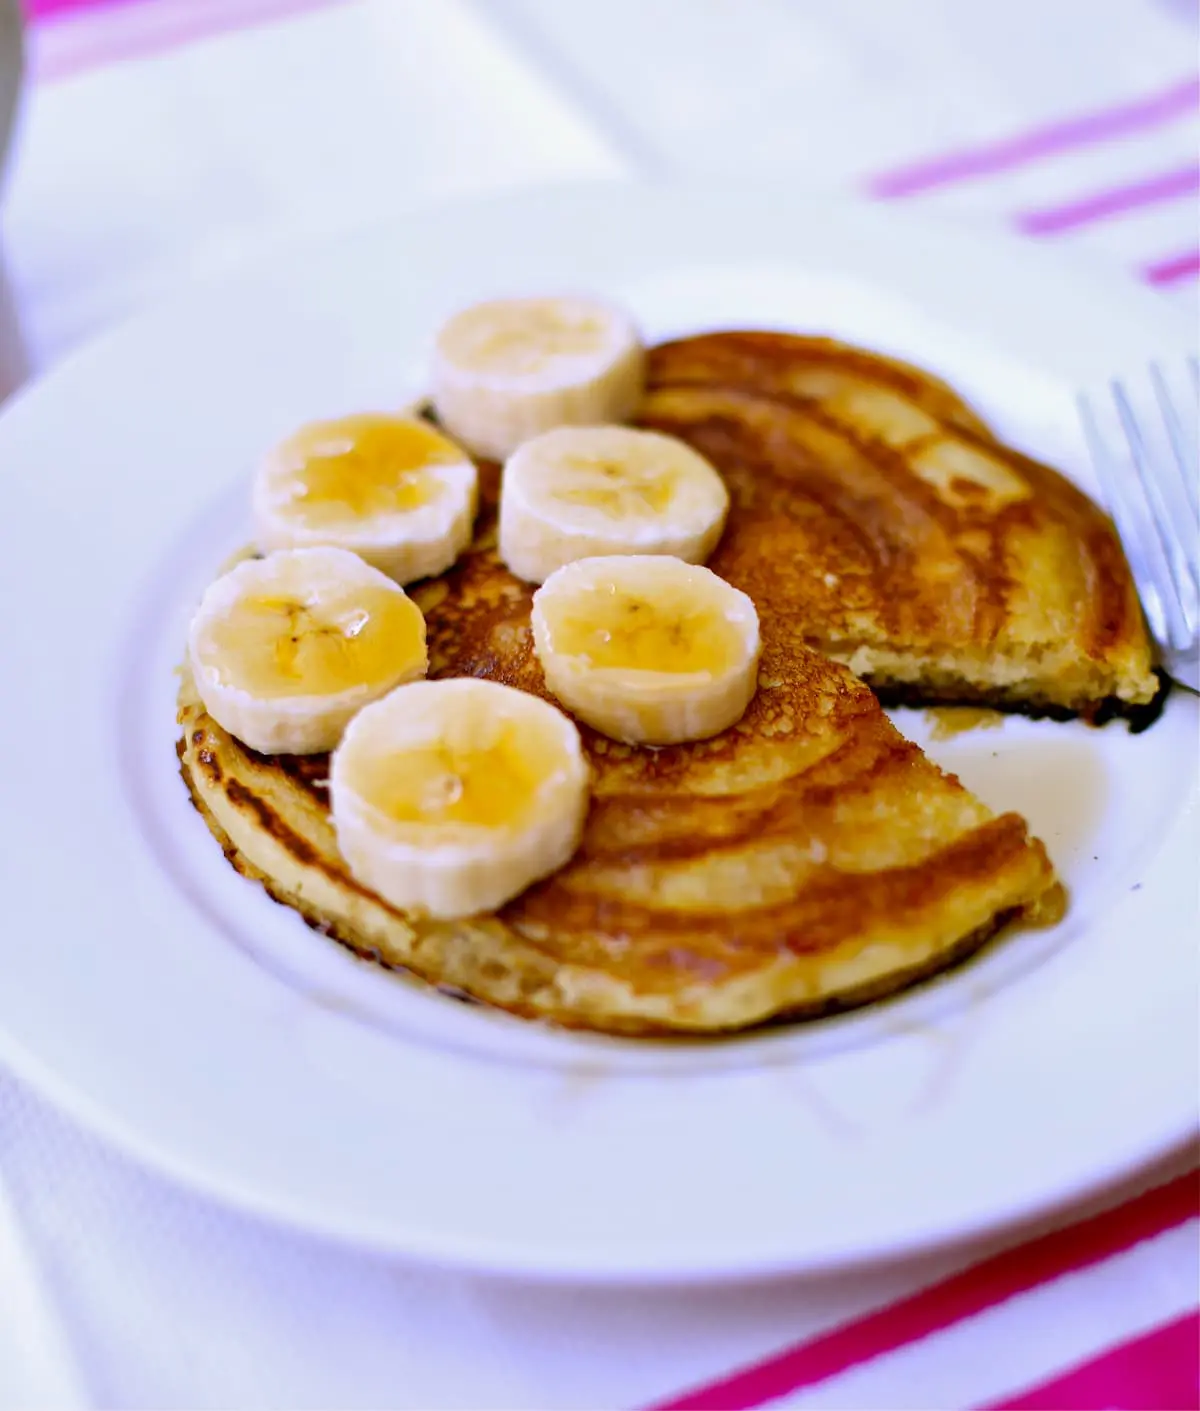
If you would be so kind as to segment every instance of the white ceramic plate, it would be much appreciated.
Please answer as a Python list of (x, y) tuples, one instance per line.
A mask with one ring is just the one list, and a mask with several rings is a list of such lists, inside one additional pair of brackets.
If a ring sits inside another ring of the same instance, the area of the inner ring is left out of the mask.
[[(779, 193), (606, 187), (535, 194), (414, 216), (402, 225), (300, 252), (191, 293), (70, 360), (0, 417), (0, 883), (0, 1055), (81, 1119), (187, 1184), (261, 1213), (362, 1244), (474, 1268), (591, 1279), (702, 1279), (824, 1267), (965, 1237), (1070, 1200), (1187, 1138), (1196, 1124), (1197, 701), (1179, 692), (1149, 733), (1023, 721), (930, 746), (993, 806), (1024, 809), (1073, 891), (1068, 918), (1054, 931), (1013, 935), (963, 970), (887, 1005), (829, 1022), (714, 1045), (634, 1043), (559, 1034), (447, 1000), (350, 958), (234, 874), (187, 801), (174, 759), (174, 673), (191, 604), (224, 557), (248, 538), (246, 472), (260, 450), (303, 418), (398, 402), (420, 377), (427, 336), (450, 307), (487, 293), (585, 288), (629, 302), (652, 335), (739, 324), (829, 331), (911, 357), (947, 376), (1017, 441), (1084, 475), (1072, 390), (1112, 371), (1187, 350), (1187, 321), (1120, 277), (1093, 278), (1020, 245), (917, 223), (890, 210), (810, 206)], [(900, 726), (925, 741), (925, 717), (901, 711)]]

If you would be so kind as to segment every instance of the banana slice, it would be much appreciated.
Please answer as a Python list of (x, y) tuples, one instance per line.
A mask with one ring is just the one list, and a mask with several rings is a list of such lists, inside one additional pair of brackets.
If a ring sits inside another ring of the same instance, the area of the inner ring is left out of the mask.
[(644, 349), (634, 323), (623, 311), (604, 303), (586, 298), (526, 298), (490, 301), (470, 307), (451, 318), (437, 335), (433, 361), (433, 399), (438, 418), (452, 435), (477, 454), (501, 460), (525, 440), (557, 425), (584, 425), (625, 420), (638, 405), (644, 386)]
[(477, 470), (461, 448), (416, 416), (365, 414), (306, 425), (269, 453), (260, 466), (253, 487), (253, 504), (258, 545), (264, 553), (283, 548), (331, 545), (349, 549), (402, 585), (449, 569), (470, 541), (477, 502)]
[(637, 555), (584, 559), (557, 570), (534, 595), (532, 613), (533, 642), (550, 690), (570, 711), (602, 733), (628, 743), (661, 745), (712, 737), (739, 720), (756, 691), (759, 647), (759, 620), (752, 600), (706, 568), (668, 557)]
[(400, 684), (424, 675), (427, 668), (425, 621), (419, 609), (394, 582), (347, 550), (332, 547), (280, 551), (266, 558), (244, 561), (209, 586), (190, 625), (189, 660), (199, 695), (212, 718), (249, 747), (263, 754), (307, 754), (331, 750), (356, 712)]
[(330, 778), (331, 809), (339, 847), (355, 878), (393, 905), (410, 912), (451, 919), (494, 909), (567, 862), (578, 845), (588, 805), (588, 770), (575, 724), (549, 703), (513, 688), (474, 678), (457, 678), (404, 685), (354, 718), (332, 760)]
[(563, 565), (582, 558), (618, 554), (663, 554), (701, 564), (713, 550), (723, 530), (730, 499), (722, 478), (707, 460), (681, 441), (659, 433), (614, 426), (557, 428), (527, 441), (511, 456), (504, 467), (499, 523), (499, 553), (513, 574), (538, 584)]

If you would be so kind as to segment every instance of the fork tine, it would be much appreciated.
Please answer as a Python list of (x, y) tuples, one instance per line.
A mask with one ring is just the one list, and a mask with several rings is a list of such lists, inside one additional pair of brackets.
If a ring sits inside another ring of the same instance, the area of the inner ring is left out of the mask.
[(1161, 546), (1175, 594), (1161, 593), (1171, 630), (1168, 639), (1180, 651), (1190, 645), (1200, 618), (1200, 586), (1195, 567), (1189, 560), (1188, 548), (1179, 535), (1179, 512), (1168, 500), (1159, 476), (1155, 474), (1144, 435), (1124, 388), (1119, 382), (1113, 381), (1111, 388), (1136, 471), (1150, 511), (1150, 517)]
[(1195, 428), (1185, 429), (1158, 363), (1151, 363), (1150, 372), (1156, 397), (1176, 462), (1179, 469), (1193, 517), (1200, 527), (1200, 436), (1195, 435)]
[(1169, 640), (1166, 610), (1158, 588), (1153, 555), (1145, 538), (1141, 516), (1136, 513), (1136, 501), (1131, 503), (1120, 467), (1115, 463), (1097, 424), (1089, 399), (1082, 393), (1077, 396), (1077, 404), (1088, 447), (1109, 511), (1115, 524), (1133, 574), (1152, 635), (1161, 642)]

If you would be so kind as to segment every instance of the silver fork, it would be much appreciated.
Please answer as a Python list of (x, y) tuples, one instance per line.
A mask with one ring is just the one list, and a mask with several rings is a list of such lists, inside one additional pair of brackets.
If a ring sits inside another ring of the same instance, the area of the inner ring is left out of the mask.
[(1147, 397), (1115, 380), (1108, 385), (1109, 406), (1082, 393), (1078, 399), (1079, 411), (1095, 469), (1137, 585), (1149, 627), (1159, 645), (1163, 664), (1175, 681), (1200, 692), (1200, 440), (1195, 403), (1200, 403), (1200, 365), (1194, 356), (1187, 361), (1192, 405), (1182, 407), (1159, 364), (1150, 364)]

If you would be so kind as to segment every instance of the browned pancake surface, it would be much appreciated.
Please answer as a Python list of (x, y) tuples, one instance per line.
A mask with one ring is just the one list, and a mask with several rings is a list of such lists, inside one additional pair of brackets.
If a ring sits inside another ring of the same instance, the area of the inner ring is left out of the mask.
[(678, 340), (652, 350), (642, 423), (686, 440), (715, 463), (730, 487), (736, 509), (709, 566), (762, 603), (783, 602), (793, 637), (848, 663), (877, 689), (912, 700), (973, 702), (1051, 713), (1135, 713), (1161, 694), (1135, 589), (1112, 524), (1085, 495), (1057, 472), (1001, 445), (945, 385), (909, 367), (827, 341), (780, 334), (734, 332)]

